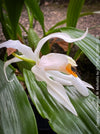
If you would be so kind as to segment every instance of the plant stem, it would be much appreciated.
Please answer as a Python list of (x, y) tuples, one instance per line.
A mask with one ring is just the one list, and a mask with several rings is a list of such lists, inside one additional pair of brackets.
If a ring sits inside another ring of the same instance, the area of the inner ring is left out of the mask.
[(26, 33), (27, 35), (28, 33), (24, 26), (20, 23), (19, 24)]
[(18, 80), (24, 82), (25, 82), (24, 77), (20, 76), (17, 76)]
[(31, 59), (26, 58), (18, 55), (14, 53), (12, 55), (22, 60), (33, 64), (33, 65), (37, 63)]
[(71, 42), (70, 44), (69, 42), (68, 47), (67, 55), (69, 55), (71, 50)]

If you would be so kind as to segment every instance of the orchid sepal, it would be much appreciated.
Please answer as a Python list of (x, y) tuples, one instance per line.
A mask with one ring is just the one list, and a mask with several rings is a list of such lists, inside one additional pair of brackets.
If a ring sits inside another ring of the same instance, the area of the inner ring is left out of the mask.
[(36, 66), (32, 67), (31, 71), (32, 69), (32, 71), (35, 75), (37, 80), (40, 81), (45, 81), (47, 85), (47, 89), (50, 95), (52, 96), (61, 104), (67, 109), (75, 115), (77, 116), (77, 113), (75, 109), (70, 101), (70, 100), (67, 94), (66, 93), (66, 92), (63, 86), (59, 83), (55, 81), (54, 81), (48, 77), (48, 76), (44, 70), (39, 67), (40, 66), (34, 65)]
[(72, 75), (67, 75), (58, 71), (51, 70), (53, 71), (47, 71), (48, 76), (51, 77), (56, 81), (60, 83), (65, 86), (69, 86), (67, 85), (71, 86), (70, 85), (74, 86), (79, 93), (84, 96), (88, 96), (89, 95), (88, 88), (94, 89), (93, 86), (86, 82), (81, 80), (79, 77), (75, 77)]
[(6, 71), (7, 66), (8, 66), (12, 63), (18, 62), (22, 61), (22, 60), (16, 57), (13, 58), (9, 60), (4, 63), (4, 69), (3, 67), (5, 77), (8, 82), (12, 82), (13, 80), (14, 79), (10, 80), (8, 79)]
[(48, 40), (52, 38), (57, 38), (55, 37), (63, 39), (64, 41), (70, 43), (75, 42), (81, 40), (85, 38), (88, 32), (88, 28), (87, 27), (86, 31), (81, 37), (77, 38), (74, 39), (70, 37), (67, 33), (63, 33), (59, 32), (57, 33), (53, 33), (45, 37), (40, 40), (37, 46), (37, 49), (36, 47), (34, 54), (35, 52), (36, 60), (40, 59), (39, 58), (39, 54), (42, 47), (46, 42)]
[(35, 56), (31, 48), (23, 44), (18, 40), (9, 40), (5, 42), (0, 44), (0, 48), (6, 47), (7, 48), (12, 48), (16, 49), (28, 58), (33, 59), (31, 60), (35, 60)]

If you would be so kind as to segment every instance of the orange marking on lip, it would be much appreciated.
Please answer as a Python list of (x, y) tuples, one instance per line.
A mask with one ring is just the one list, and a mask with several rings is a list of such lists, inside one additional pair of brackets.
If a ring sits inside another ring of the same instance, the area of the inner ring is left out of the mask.
[(71, 65), (72, 64), (68, 64), (66, 67), (66, 71), (70, 74), (71, 74), (75, 77), (78, 77), (76, 73), (73, 71), (72, 72)]

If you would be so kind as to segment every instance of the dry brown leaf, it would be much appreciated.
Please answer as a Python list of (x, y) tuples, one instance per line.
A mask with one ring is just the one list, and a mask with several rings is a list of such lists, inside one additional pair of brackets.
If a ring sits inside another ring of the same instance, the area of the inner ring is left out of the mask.
[(7, 48), (7, 54), (8, 56), (17, 51), (15, 50), (17, 49), (12, 48)]
[(57, 44), (65, 51), (69, 50), (68, 49), (68, 43), (63, 40), (58, 38), (54, 38), (51, 42), (50, 40), (50, 47), (51, 49), (52, 45), (56, 43)]

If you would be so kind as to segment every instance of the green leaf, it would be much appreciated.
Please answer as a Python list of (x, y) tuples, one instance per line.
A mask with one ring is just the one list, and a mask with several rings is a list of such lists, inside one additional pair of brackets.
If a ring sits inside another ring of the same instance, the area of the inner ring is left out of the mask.
[(43, 31), (45, 35), (44, 21), (44, 17), (42, 12), (37, 1), (38, 0), (25, 0), (25, 4), (27, 5), (34, 16), (36, 20), (38, 20), (43, 30)]
[(33, 28), (33, 22), (34, 16), (35, 15), (31, 14), (29, 7), (26, 5), (28, 4), (25, 5), (27, 10), (29, 21), (29, 28)]
[(78, 19), (80, 15), (81, 10), (84, 3), (84, 0), (70, 0), (68, 7), (67, 14), (67, 21), (66, 22), (68, 27), (76, 27)]
[(24, 40), (21, 38), (23, 38), (22, 35), (22, 31), (18, 23), (17, 30), (17, 36), (20, 41)]
[[(91, 35), (89, 34), (87, 34), (87, 35), (83, 40), (75, 42), (75, 43), (83, 52), (90, 60), (97, 68), (98, 69), (100, 70), (100, 40), (99, 40)], [(84, 32), (80, 30), (73, 28), (63, 28), (59, 31), (69, 34), (71, 37), (76, 38), (77, 38), (83, 35)]]
[(28, 39), (29, 45), (30, 47), (35, 49), (36, 48), (38, 43), (40, 39), (36, 32), (32, 29), (34, 28), (29, 28), (28, 33)]
[[(48, 32), (61, 25), (66, 23), (67, 21), (67, 19), (64, 19), (58, 22), (48, 30)], [(83, 17), (84, 16), (96, 14), (98, 12), (84, 12), (80, 14), (79, 17)]]
[(26, 34), (28, 34), (28, 32), (24, 26), (20, 23), (19, 22), (19, 26), (23, 29)]
[(14, 35), (12, 36), (14, 36), (13, 39), (16, 39), (17, 29), (19, 18), (21, 13), (22, 7), (24, 3), (24, 0), (4, 0), (4, 1), (7, 11), (11, 25), (12, 29)]
[(41, 50), (42, 55), (46, 55), (46, 54), (50, 53), (50, 45), (48, 41), (43, 45), (43, 46)]
[(7, 68), (7, 75), (9, 78), (10, 79), (15, 79), (11, 82), (7, 82), (4, 75), (3, 68), (3, 63), (0, 61), (0, 95), (0, 134), (37, 134), (37, 127), (35, 117), (30, 105), (27, 97), (25, 92), (23, 88), (15, 76), (16, 75), (11, 75), (13, 74), (11, 70), (12, 69)]
[(32, 67), (34, 65), (25, 61), (20, 61), (22, 62), (18, 62), (17, 65), (20, 71), (21, 71), (22, 73), (24, 68), (30, 70)]
[(66, 19), (62, 20), (58, 22), (52, 27), (47, 31), (50, 31), (57, 27), (66, 23)]
[(80, 14), (80, 17), (87, 16), (87, 15), (100, 14), (100, 11), (95, 11), (91, 12), (84, 12)]
[(75, 52), (74, 60), (78, 60), (79, 58), (83, 53), (81, 49), (78, 49), (76, 53)]
[[(43, 82), (37, 82), (35, 79), (34, 75), (31, 71), (25, 70), (24, 71), (24, 75), (28, 91), (32, 100), (38, 111), (43, 118), (47, 118), (51, 127), (56, 133), (61, 134), (66, 134), (67, 131), (67, 134), (77, 134), (94, 133), (99, 134), (100, 130), (100, 122), (97, 122), (97, 113), (99, 116), (100, 112), (100, 108), (98, 104), (98, 99), (97, 98), (91, 91), (89, 93), (91, 94), (87, 97), (84, 97), (79, 94), (75, 88), (71, 86), (67, 87), (65, 87), (66, 89), (66, 91), (70, 99), (78, 114), (78, 116), (76, 116), (74, 115), (57, 102), (48, 92), (46, 86), (47, 85)], [(98, 108), (97, 106), (98, 105)]]
[(7, 40), (13, 37), (11, 33), (12, 33), (11, 28), (12, 27), (8, 24), (10, 24), (9, 19), (6, 13), (4, 13), (2, 0), (0, 2), (0, 21), (2, 26), (2, 30), (4, 35)]

